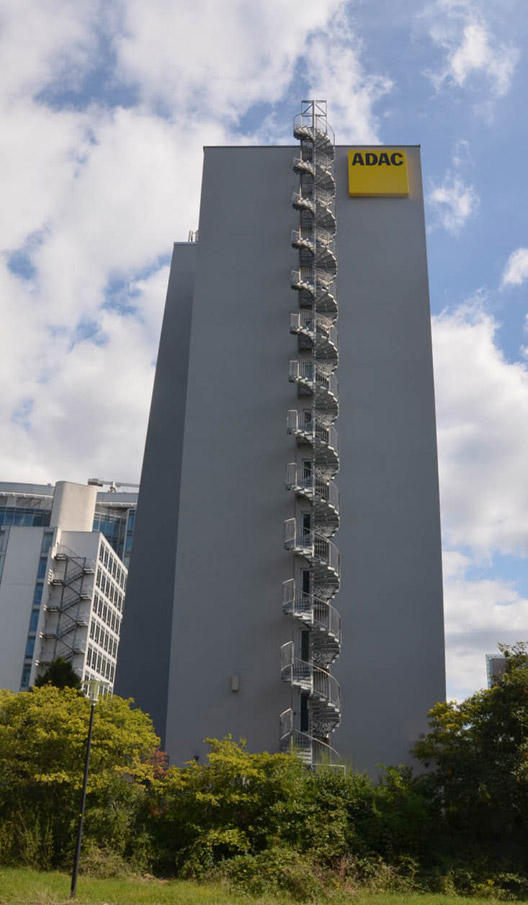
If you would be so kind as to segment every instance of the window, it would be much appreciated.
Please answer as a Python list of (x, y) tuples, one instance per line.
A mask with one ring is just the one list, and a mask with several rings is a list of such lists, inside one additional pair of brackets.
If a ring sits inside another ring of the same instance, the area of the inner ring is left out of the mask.
[(308, 697), (305, 693), (301, 695), (300, 722), (300, 732), (309, 732), (309, 720)]
[(40, 558), (38, 567), (37, 576), (37, 580), (42, 580), (45, 578), (47, 569), (47, 556)]
[(29, 629), (29, 632), (36, 632), (38, 624), (39, 618), (39, 609), (34, 609), (31, 613)]
[(41, 550), (41, 555), (47, 555), (52, 545), (53, 539), (53, 531), (48, 531), (44, 532)]
[(33, 602), (34, 607), (40, 606), (42, 600), (43, 588), (43, 583), (37, 583), (34, 593)]
[(302, 514), (302, 523), (303, 543), (307, 545), (311, 544), (311, 530), (312, 524), (311, 513), (307, 512)]
[(22, 689), (28, 688), (31, 671), (31, 665), (24, 665), (23, 670), (21, 684)]
[(25, 654), (26, 657), (32, 657), (34, 652), (35, 643), (35, 639), (34, 637), (30, 637), (27, 641), (26, 649)]

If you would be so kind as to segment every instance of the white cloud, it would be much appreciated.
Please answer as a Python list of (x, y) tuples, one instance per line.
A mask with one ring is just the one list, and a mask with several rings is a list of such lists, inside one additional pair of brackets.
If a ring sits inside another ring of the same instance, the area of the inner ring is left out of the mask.
[(502, 287), (509, 285), (520, 285), (528, 279), (528, 248), (520, 247), (510, 255), (503, 272), (501, 284)]
[(486, 686), (486, 669), (485, 654), (497, 652), (497, 642), (511, 644), (528, 637), (528, 600), (522, 596), (510, 581), (471, 578), (467, 571), (476, 564), (468, 557), (464, 557), (458, 551), (445, 551), (444, 556), (445, 618), (447, 650), (447, 664), (449, 681), (448, 697), (462, 699), (472, 693), (478, 688)]
[(2, 60), (2, 95), (6, 101), (10, 102), (24, 94), (29, 96), (64, 78), (66, 74), (69, 81), (78, 81), (93, 65), (98, 26), (105, 20), (104, 0), (76, 0), (75, 4), (66, 0), (3, 0), (0, 16), (0, 56)]
[(496, 341), (497, 323), (483, 308), (478, 299), (433, 319), (433, 332), (442, 514), (444, 539), (448, 546), (469, 549), (480, 555), (487, 555), (494, 551), (528, 556), (528, 486), (526, 482), (526, 463), (528, 459), (528, 367), (522, 362), (507, 362)]
[[(0, 86), (0, 185), (5, 210), (0, 231), (0, 286), (6, 342), (0, 364), (3, 379), (0, 411), (4, 426), (0, 470), (4, 479), (51, 480), (69, 476), (81, 480), (107, 463), (129, 478), (138, 475), (167, 271), (161, 264), (171, 250), (173, 240), (185, 240), (189, 229), (197, 227), (203, 145), (274, 139), (291, 128), (277, 127), (273, 107), (264, 106), (263, 122), (243, 137), (238, 129), (239, 120), (254, 103), (283, 102), (298, 68), (306, 67), (333, 92), (332, 73), (325, 60), (334, 47), (347, 74), (335, 108), (344, 124), (349, 99), (358, 138), (369, 141), (376, 131), (374, 105), (390, 86), (388, 80), (364, 74), (360, 61), (361, 47), (349, 29), (336, 30), (344, 0), (307, 0), (301, 18), (294, 0), (273, 0), (248, 6), (240, 0), (229, 0), (221, 5), (208, 0), (176, 5), (171, 1), (103, 0), (4, 0), (0, 14), (0, 48), (4, 61), (4, 77)], [(104, 308), (110, 282), (122, 283), (122, 299), (132, 298), (134, 315)], [(137, 92), (137, 103), (127, 108), (105, 103), (105, 85), (118, 92), (120, 79), (127, 81), (128, 100)], [(26, 253), (26, 279), (9, 271), (10, 256), (22, 250)], [(81, 91), (86, 75), (97, 87), (89, 104)], [(79, 338), (79, 324), (96, 338)]]
[[(444, 61), (439, 70), (427, 73), (438, 90), (450, 85), (461, 87), (485, 87), (489, 93), (490, 99), (497, 99), (507, 94), (510, 89), (515, 69), (520, 58), (520, 51), (513, 43), (500, 40), (493, 26), (481, 10), (481, 4), (475, 0), (438, 0), (427, 7), (423, 15), (429, 24), (429, 38), (443, 52)], [(481, 108), (489, 114), (490, 106)]]
[(331, 98), (329, 115), (333, 128), (338, 130), (340, 142), (366, 144), (379, 142), (378, 121), (374, 113), (374, 106), (393, 89), (393, 81), (386, 76), (366, 74), (361, 62), (362, 42), (355, 37), (347, 21), (345, 13), (342, 8), (327, 29), (311, 36), (308, 41), (305, 56), (310, 82), (308, 95), (312, 97)]
[(436, 218), (437, 223), (454, 236), (458, 235), (469, 220), (476, 216), (480, 203), (479, 195), (473, 186), (465, 182), (462, 176), (452, 170), (448, 170), (440, 184), (433, 184), (428, 196), (428, 201)]
[(123, 30), (116, 40), (119, 74), (139, 86), (142, 98), (149, 103), (162, 103), (169, 112), (176, 110), (193, 117), (197, 110), (211, 118), (229, 117), (235, 119), (254, 102), (274, 102), (281, 98), (291, 80), (294, 68), (311, 33), (326, 28), (344, 0), (306, 0), (300, 13), (296, 0), (269, 0), (248, 5), (242, 0), (231, 0), (220, 4), (212, 0), (196, 0), (192, 3), (176, 4), (170, 0), (128, 0), (123, 9)]

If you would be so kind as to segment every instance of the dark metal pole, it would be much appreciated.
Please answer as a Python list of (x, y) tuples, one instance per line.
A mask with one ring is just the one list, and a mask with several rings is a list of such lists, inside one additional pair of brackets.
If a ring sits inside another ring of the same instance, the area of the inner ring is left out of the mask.
[(77, 834), (75, 857), (72, 876), (70, 894), (70, 898), (74, 898), (76, 893), (77, 880), (80, 856), (86, 798), (90, 756), (92, 732), (93, 726), (95, 707), (96, 702), (92, 699), (91, 704), (89, 726), (87, 740), (83, 783), (81, 805)]

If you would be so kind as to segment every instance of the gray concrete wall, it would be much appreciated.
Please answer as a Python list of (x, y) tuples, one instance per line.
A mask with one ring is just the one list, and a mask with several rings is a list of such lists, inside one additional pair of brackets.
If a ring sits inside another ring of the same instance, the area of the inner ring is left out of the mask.
[[(203, 737), (229, 734), (246, 737), (251, 750), (279, 747), (279, 713), (290, 705), (290, 689), (280, 681), (280, 645), (291, 637), (293, 627), (281, 610), (282, 581), (292, 574), (292, 558), (282, 547), (283, 520), (293, 514), (294, 501), (285, 489), (285, 465), (295, 457), (295, 444), (286, 432), (286, 412), (297, 403), (296, 388), (288, 382), (288, 360), (295, 355), (296, 344), (289, 333), (289, 313), (297, 301), (289, 286), (289, 271), (296, 258), (290, 244), (291, 217), (289, 165), (284, 179), (284, 155), (275, 149), (206, 148), (200, 221), (198, 269), (194, 295), (183, 461), (166, 747), (177, 763), (206, 753)], [(230, 692), (230, 678), (240, 675), (240, 692)]]
[(136, 520), (133, 549), (139, 552), (131, 558), (121, 636), (115, 688), (118, 694), (135, 697), (138, 705), (152, 716), (158, 733), (164, 738), (167, 710), (168, 676), (174, 591), (174, 576), (177, 544), (181, 465), (193, 289), (198, 244), (176, 244), (174, 248), (153, 393)]
[(338, 148), (336, 163), (337, 181), (339, 328), (340, 352), (340, 416), (337, 424), (340, 436), (341, 469), (337, 479), (341, 498), (341, 528), (336, 539), (342, 559), (342, 589), (336, 603), (343, 616), (343, 648), (333, 672), (342, 684), (343, 722), (333, 737), (336, 748), (362, 770), (380, 763), (409, 762), (409, 748), (426, 726), (426, 711), (445, 695), (441, 552), (429, 299), (419, 148), (408, 148), (410, 197), (350, 198), (347, 186), (347, 148)]
[(43, 534), (46, 529), (37, 527), (10, 527), (9, 537), (0, 585), (0, 687), (19, 692), (27, 639)]

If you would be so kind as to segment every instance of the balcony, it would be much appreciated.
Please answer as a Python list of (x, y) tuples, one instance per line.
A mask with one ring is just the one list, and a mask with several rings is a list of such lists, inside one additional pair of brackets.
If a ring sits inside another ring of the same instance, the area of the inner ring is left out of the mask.
[(340, 686), (336, 679), (327, 671), (307, 661), (295, 657), (293, 641), (289, 641), (281, 646), (281, 677), (284, 682), (305, 692), (309, 695), (312, 724), (312, 731), (317, 736), (326, 737), (339, 726), (341, 715)]
[(295, 518), (291, 518), (284, 521), (284, 548), (302, 557), (310, 564), (314, 589), (317, 595), (324, 599), (329, 599), (334, 596), (339, 588), (340, 580), (340, 555), (337, 546), (321, 533), (306, 528), (297, 522)]
[(328, 537), (332, 537), (339, 528), (339, 491), (334, 481), (327, 479), (325, 474), (311, 473), (306, 471), (305, 467), (294, 462), (288, 464), (286, 468), (286, 489), (294, 492), (297, 496), (310, 502), (318, 532)]
[(332, 422), (337, 418), (339, 409), (338, 403), (339, 387), (337, 379), (333, 373), (327, 373), (328, 370), (311, 360), (291, 360), (289, 364), (289, 381), (297, 383), (300, 393), (304, 392), (314, 397), (316, 410)]
[(312, 658), (315, 664), (326, 669), (336, 660), (339, 655), (341, 647), (341, 617), (338, 611), (328, 601), (320, 599), (313, 594), (296, 591), (295, 579), (289, 579), (283, 583), (283, 613), (291, 616), (312, 630)]
[(313, 416), (310, 411), (300, 411), (296, 409), (288, 410), (287, 421), (287, 432), (295, 436), (299, 442), (312, 446), (315, 465), (325, 469), (331, 477), (335, 476), (339, 469), (339, 452), (338, 433), (333, 425)]

